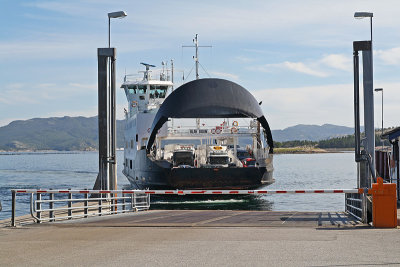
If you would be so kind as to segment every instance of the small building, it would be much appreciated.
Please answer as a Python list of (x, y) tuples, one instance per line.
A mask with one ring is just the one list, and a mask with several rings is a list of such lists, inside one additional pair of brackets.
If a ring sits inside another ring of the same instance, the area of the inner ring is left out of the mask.
[(397, 199), (400, 199), (400, 183), (399, 152), (400, 130), (400, 126), (395, 128), (387, 131), (382, 134), (381, 138), (389, 141), (391, 145), (391, 152), (389, 149), (385, 154), (387, 155), (383, 157), (383, 164), (378, 164), (377, 160), (377, 166), (376, 171), (377, 169), (378, 174), (388, 174), (388, 176), (382, 178), (389, 178), (385, 181), (397, 184)]

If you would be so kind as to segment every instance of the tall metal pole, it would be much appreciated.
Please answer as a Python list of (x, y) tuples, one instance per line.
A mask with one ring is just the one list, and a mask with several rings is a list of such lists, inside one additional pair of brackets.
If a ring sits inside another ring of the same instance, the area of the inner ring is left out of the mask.
[[(371, 46), (372, 46), (372, 42), (373, 38), (372, 37), (373, 33), (372, 28), (372, 17), (370, 17), (370, 28), (371, 42)], [(370, 48), (372, 49), (372, 47)]]
[[(173, 92), (174, 88), (174, 62), (171, 58), (171, 75), (172, 87), (171, 89)], [(171, 127), (173, 131), (174, 129), (174, 120), (175, 119), (171, 118)]]
[(198, 65), (199, 65), (198, 56), (198, 35), (197, 33), (194, 40), (195, 46), (195, 58), (196, 74), (196, 80), (200, 79), (199, 78)]
[[(383, 111), (384, 113), (383, 108), (383, 88), (382, 91), (382, 136), (383, 134), (384, 126), (383, 122), (384, 124), (384, 116), (383, 113), (384, 115)], [(382, 138), (382, 148), (384, 145), (384, 141)]]

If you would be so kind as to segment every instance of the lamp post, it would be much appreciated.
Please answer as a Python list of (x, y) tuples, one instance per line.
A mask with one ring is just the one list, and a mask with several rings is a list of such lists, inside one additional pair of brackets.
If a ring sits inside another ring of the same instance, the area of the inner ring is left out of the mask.
[[(107, 112), (109, 112), (108, 123), (109, 127), (107, 129), (108, 134), (110, 143), (107, 149), (107, 159), (111, 164), (109, 171), (108, 177), (109, 181), (110, 189), (115, 190), (117, 189), (117, 170), (116, 164), (117, 160), (116, 155), (116, 103), (115, 80), (115, 65), (110, 61), (115, 59), (115, 57), (112, 59), (108, 56), (108, 88), (107, 92), (108, 98), (108, 103)], [(110, 26), (111, 18), (123, 18), (128, 15), (123, 11), (118, 11), (109, 13), (108, 14), (108, 49), (112, 50), (111, 49), (110, 42)]]
[(110, 24), (111, 18), (123, 18), (127, 16), (126, 12), (122, 11), (116, 11), (118, 12), (114, 12), (108, 13), (108, 46), (110, 49)]
[[(382, 133), (380, 134), (383, 135), (383, 131), (384, 127), (383, 122), (383, 88), (377, 88), (373, 90), (376, 92), (381, 92), (382, 98), (382, 104), (381, 102), (382, 110), (382, 127), (381, 131)], [(382, 146), (383, 149), (384, 143), (384, 139), (383, 141), (382, 137), (381, 135)]]

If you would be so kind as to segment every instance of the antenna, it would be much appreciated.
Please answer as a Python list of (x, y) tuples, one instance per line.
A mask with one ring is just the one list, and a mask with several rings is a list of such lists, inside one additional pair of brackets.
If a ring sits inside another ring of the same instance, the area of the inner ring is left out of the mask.
[(145, 80), (149, 80), (149, 71), (150, 67), (157, 67), (154, 65), (150, 64), (141, 62), (140, 64), (144, 65), (146, 67), (146, 71), (144, 71), (144, 78)]
[(193, 40), (194, 46), (181, 46), (184, 47), (195, 47), (195, 56), (193, 56), (194, 61), (195, 59), (196, 71), (196, 80), (199, 79), (199, 71), (198, 73), (199, 65), (199, 58), (198, 53), (199, 47), (207, 47), (211, 48), (213, 46), (199, 46), (198, 43), (198, 34), (196, 34), (194, 39)]
[[(198, 34), (196, 34), (194, 39), (193, 40), (194, 46), (181, 46), (184, 47), (195, 47), (195, 56), (192, 58), (195, 60), (196, 72), (196, 80), (200, 79), (199, 78), (199, 74), (198, 70), (199, 64), (199, 57), (198, 53), (199, 47), (209, 47), (211, 48), (213, 46), (199, 46), (198, 43)], [(200, 118), (196, 118), (196, 124), (198, 130), (200, 127)]]

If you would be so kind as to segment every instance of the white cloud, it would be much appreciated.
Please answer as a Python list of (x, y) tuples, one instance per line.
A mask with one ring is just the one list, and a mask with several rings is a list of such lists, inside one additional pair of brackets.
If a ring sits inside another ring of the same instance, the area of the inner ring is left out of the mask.
[(318, 59), (313, 61), (301, 62), (294, 62), (286, 61), (281, 63), (271, 64), (266, 64), (261, 66), (255, 67), (251, 67), (248, 69), (256, 70), (264, 72), (272, 72), (277, 69), (283, 69), (290, 70), (301, 73), (317, 77), (327, 77), (333, 75), (332, 71), (334, 70), (347, 71), (345, 72), (351, 71), (352, 67), (352, 61), (351, 57), (347, 57), (341, 54), (330, 54)]
[(385, 50), (378, 50), (374, 51), (375, 56), (379, 59), (382, 60), (383, 63), (389, 65), (400, 65), (400, 47), (396, 47)]
[(72, 87), (74, 87), (78, 89), (84, 89), (97, 90), (97, 84), (88, 84), (74, 83), (70, 83), (68, 84)]
[[(263, 101), (262, 107), (272, 129), (281, 129), (298, 124), (322, 124), (329, 123), (348, 126), (352, 127), (354, 123), (353, 116), (353, 84), (338, 84), (322, 86), (307, 86), (292, 88), (277, 88), (258, 90), (252, 92), (258, 101)], [(400, 122), (398, 118), (398, 104), (400, 100), (400, 94), (397, 92), (400, 87), (400, 83), (382, 83), (378, 82), (385, 90), (384, 101), (384, 124), (387, 126), (399, 126)], [(380, 95), (375, 95), (375, 116), (376, 120), (380, 121)], [(361, 105), (364, 100), (361, 99)]]
[(347, 56), (340, 54), (332, 54), (325, 56), (320, 60), (321, 64), (323, 64), (332, 68), (341, 70), (346, 71), (351, 71), (352, 69), (352, 58), (351, 56)]
[(305, 64), (306, 63), (298, 62), (293, 62), (285, 61), (285, 62), (274, 64), (266, 64), (261, 66), (255, 67), (249, 67), (249, 69), (253, 70), (257, 70), (263, 72), (271, 72), (277, 69), (282, 69), (291, 70), (297, 72), (302, 73), (313, 76), (320, 77), (327, 77), (328, 73), (323, 72)]
[(321, 77), (327, 77), (328, 75), (327, 73), (317, 70), (305, 65), (304, 63), (300, 62), (289, 62), (287, 61), (283, 63), (283, 66), (291, 70), (297, 71), (298, 72), (303, 73), (314, 76)]
[(216, 71), (211, 71), (210, 74), (211, 74), (215, 77), (219, 78), (223, 78), (237, 81), (239, 80), (239, 76), (231, 73), (220, 72)]
[(247, 63), (254, 62), (256, 59), (244, 56), (236, 56), (234, 59), (238, 61), (243, 63)]

